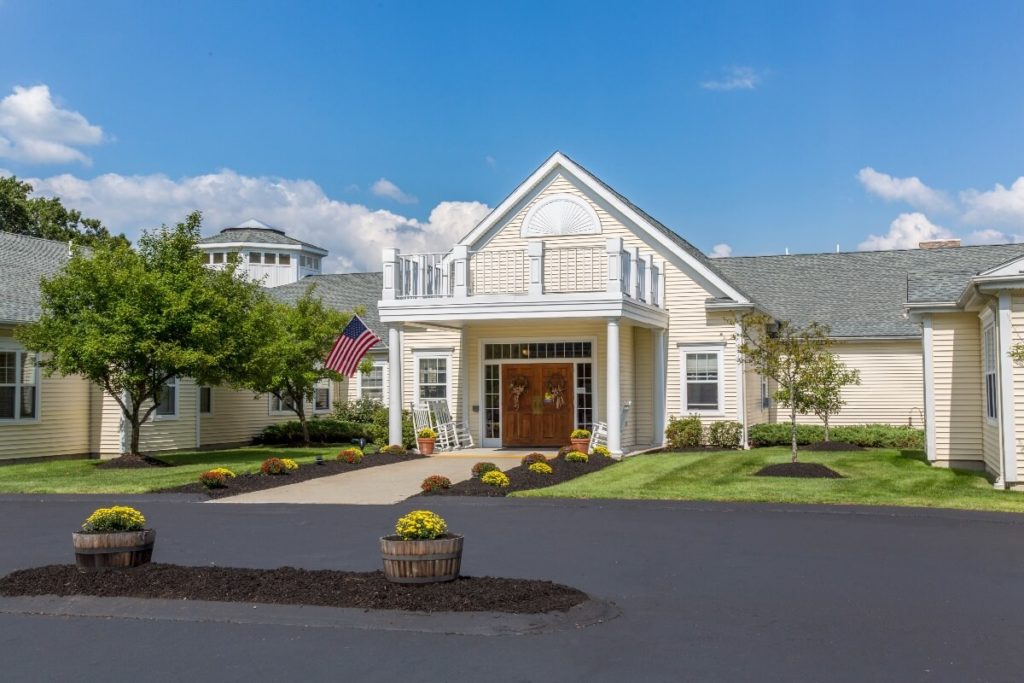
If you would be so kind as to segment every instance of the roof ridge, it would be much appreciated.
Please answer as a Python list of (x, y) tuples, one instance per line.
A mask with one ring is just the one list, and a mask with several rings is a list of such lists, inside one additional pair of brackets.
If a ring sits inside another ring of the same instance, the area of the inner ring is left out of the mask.
[(924, 249), (919, 247), (898, 249), (857, 250), (834, 252), (836, 251), (810, 252), (804, 252), (788, 254), (777, 254), (745, 255), (721, 257), (708, 257), (714, 261), (733, 261), (743, 259), (788, 258), (806, 256), (841, 256), (904, 253), (914, 253), (929, 252), (942, 253), (966, 250), (974, 250), (983, 248), (1012, 247), (1016, 246), (1024, 249), (1024, 243), (1016, 242), (1007, 243), (963, 245), (956, 247)]

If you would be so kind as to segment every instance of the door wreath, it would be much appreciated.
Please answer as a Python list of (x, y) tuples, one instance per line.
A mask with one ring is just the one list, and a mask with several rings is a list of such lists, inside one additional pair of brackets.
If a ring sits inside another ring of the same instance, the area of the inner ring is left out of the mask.
[(520, 403), (520, 398), (525, 392), (528, 387), (528, 382), (525, 376), (520, 375), (515, 377), (511, 380), (510, 386), (512, 401), (512, 411), (519, 411)]
[(564, 376), (559, 374), (553, 376), (548, 379), (547, 388), (547, 393), (551, 395), (556, 409), (561, 409), (566, 405), (565, 396), (566, 382)]

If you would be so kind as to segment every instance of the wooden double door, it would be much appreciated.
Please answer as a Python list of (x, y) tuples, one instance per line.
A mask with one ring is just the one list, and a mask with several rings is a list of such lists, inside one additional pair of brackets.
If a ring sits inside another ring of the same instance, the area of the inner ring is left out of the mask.
[(567, 444), (575, 423), (573, 363), (534, 363), (503, 365), (501, 377), (502, 394), (501, 413), (502, 445), (506, 447), (560, 447)]

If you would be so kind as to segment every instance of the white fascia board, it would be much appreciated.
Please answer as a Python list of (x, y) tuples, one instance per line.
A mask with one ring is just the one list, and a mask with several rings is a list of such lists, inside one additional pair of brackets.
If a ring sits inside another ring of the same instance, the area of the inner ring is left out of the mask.
[(324, 249), (307, 245), (294, 245), (275, 243), (265, 243), (226, 242), (222, 243), (206, 243), (198, 245), (201, 250), (220, 250), (232, 248), (265, 251), (287, 251), (296, 252), (305, 251), (317, 254), (322, 256), (326, 256), (330, 253)]
[(472, 298), (464, 302), (454, 303), (449, 300), (430, 303), (420, 300), (379, 301), (378, 308), (381, 323), (430, 323), (437, 324), (478, 320), (567, 319), (571, 318), (620, 317), (652, 327), (667, 327), (669, 318), (667, 311), (626, 299), (591, 298), (553, 299), (549, 297), (535, 299), (481, 296)]
[(989, 292), (1010, 289), (1024, 289), (1024, 276), (1017, 274), (1011, 275), (976, 276), (972, 281), (980, 291)]
[(830, 339), (836, 342), (841, 343), (876, 342), (898, 342), (902, 341), (913, 342), (918, 342), (922, 339), (921, 335), (896, 335), (886, 336), (882, 335), (868, 336), (840, 336), (830, 335)]
[(722, 293), (737, 302), (749, 303), (748, 299), (717, 274), (676, 244), (648, 221), (610, 192), (589, 173), (560, 152), (555, 152), (511, 194), (468, 234), (458, 244), (472, 247), (547, 176), (559, 167), (571, 174), (588, 189), (641, 229), (664, 248), (666, 252), (675, 256)]
[(989, 269), (981, 272), (975, 279), (993, 276), (1014, 276), (1018, 278), (1024, 277), (1024, 256), (1020, 256)]

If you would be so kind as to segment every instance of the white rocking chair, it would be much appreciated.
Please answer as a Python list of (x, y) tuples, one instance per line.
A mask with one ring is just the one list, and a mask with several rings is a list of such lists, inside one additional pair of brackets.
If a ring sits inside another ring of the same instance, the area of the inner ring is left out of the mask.
[(588, 453), (592, 453), (596, 446), (602, 446), (607, 447), (608, 440), (607, 442), (608, 433), (607, 424), (603, 422), (598, 422), (593, 425), (590, 442), (588, 448)]
[(433, 418), (435, 430), (438, 434), (438, 442), (442, 450), (450, 450), (473, 447), (472, 437), (466, 425), (454, 422), (446, 399), (431, 399), (426, 401)]

